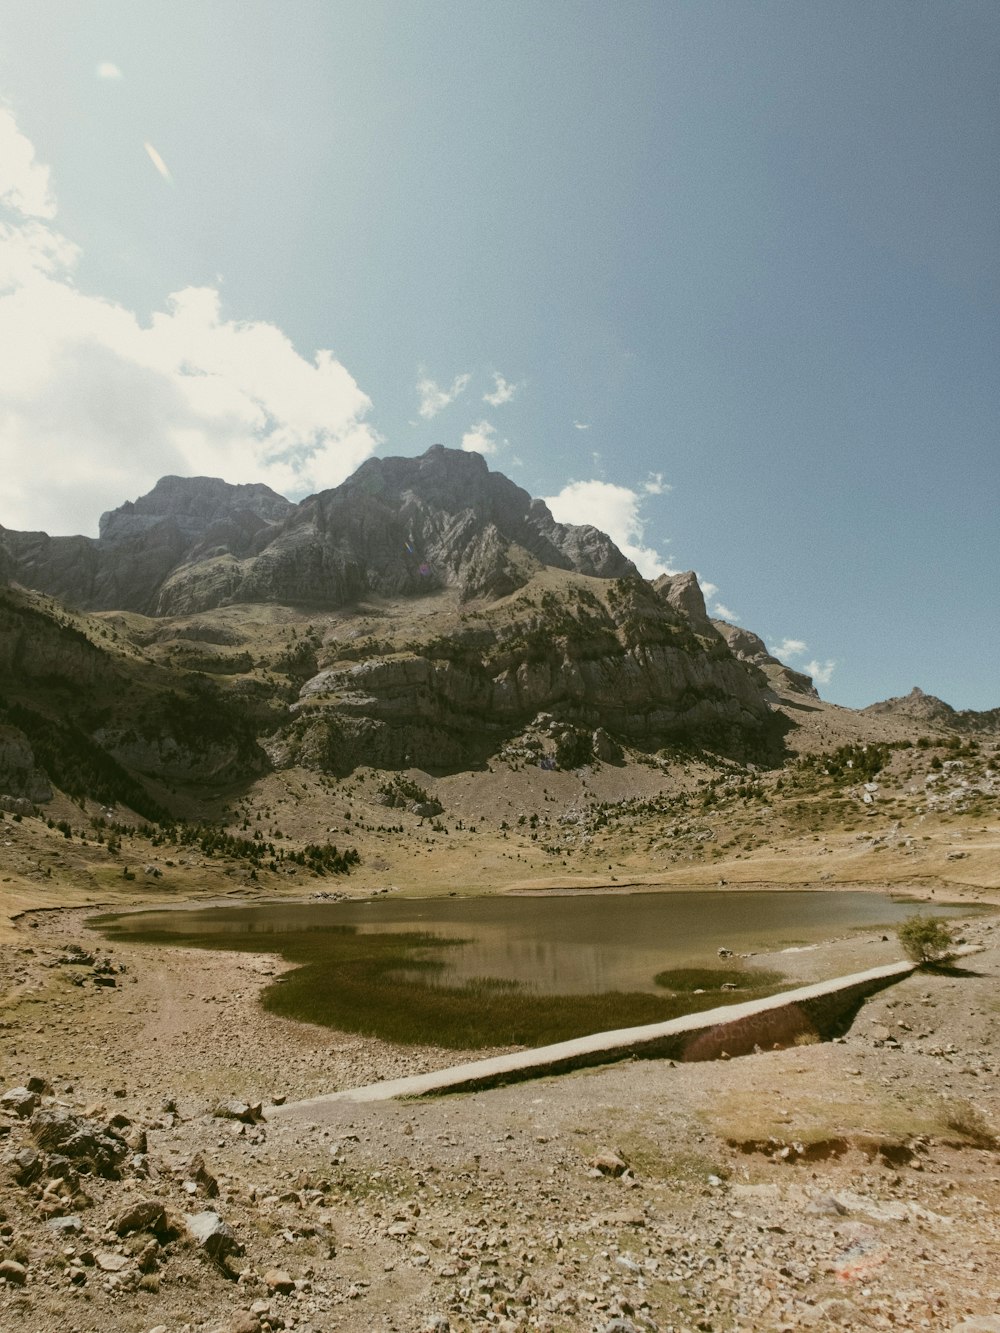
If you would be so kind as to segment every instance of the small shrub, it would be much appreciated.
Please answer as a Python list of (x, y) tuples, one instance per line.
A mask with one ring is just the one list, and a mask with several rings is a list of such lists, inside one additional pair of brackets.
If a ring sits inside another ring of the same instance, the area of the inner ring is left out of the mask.
[(965, 1099), (957, 1099), (944, 1103), (940, 1117), (946, 1131), (959, 1135), (964, 1140), (975, 1146), (985, 1148), (994, 1148), (997, 1142), (996, 1137), (990, 1125), (980, 1110)]
[(950, 928), (938, 918), (918, 914), (907, 919), (898, 929), (898, 937), (908, 957), (919, 965), (946, 961), (954, 955), (955, 941)]

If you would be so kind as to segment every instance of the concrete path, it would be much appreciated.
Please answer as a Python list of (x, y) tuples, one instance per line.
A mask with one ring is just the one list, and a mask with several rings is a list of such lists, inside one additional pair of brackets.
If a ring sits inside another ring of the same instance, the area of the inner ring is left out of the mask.
[(727, 1005), (654, 1024), (600, 1033), (421, 1074), (340, 1091), (267, 1109), (268, 1120), (287, 1114), (306, 1117), (310, 1108), (337, 1101), (365, 1102), (472, 1090), (634, 1057), (702, 1060), (743, 1054), (759, 1048), (791, 1044), (799, 1034), (816, 1034), (868, 995), (910, 974), (916, 965), (902, 961), (740, 1004)]

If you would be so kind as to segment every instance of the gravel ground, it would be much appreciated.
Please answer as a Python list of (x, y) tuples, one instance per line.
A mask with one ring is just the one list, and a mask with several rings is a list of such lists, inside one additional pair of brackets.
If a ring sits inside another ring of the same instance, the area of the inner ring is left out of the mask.
[[(398, 1047), (270, 1017), (255, 1002), (261, 986), (283, 965), (266, 957), (117, 945), (110, 952), (69, 911), (21, 918), (17, 942), (0, 956), (0, 1091), (30, 1085), (40, 1090), (0, 1106), (0, 1327), (42, 1333), (322, 1330), (772, 1330), (805, 1328), (1000, 1329), (1000, 1159), (991, 1136), (1000, 1123), (1000, 927), (987, 917), (968, 923), (965, 937), (985, 948), (952, 973), (920, 973), (868, 1000), (844, 1039), (708, 1064), (632, 1063), (480, 1093), (412, 1103), (333, 1104), (261, 1119), (255, 1107), (461, 1062), (469, 1053)], [(807, 980), (887, 962), (896, 945), (860, 937), (774, 960)]]

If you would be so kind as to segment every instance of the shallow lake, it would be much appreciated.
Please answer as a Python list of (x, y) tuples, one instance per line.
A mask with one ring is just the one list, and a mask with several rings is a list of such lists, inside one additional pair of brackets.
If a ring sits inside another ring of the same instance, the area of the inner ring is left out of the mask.
[[(861, 929), (891, 928), (923, 908), (884, 895), (860, 892), (758, 891), (712, 891), (419, 899), (373, 899), (336, 903), (280, 904), (139, 913), (103, 919), (102, 926), (117, 938), (134, 935), (187, 944), (280, 952), (298, 961), (306, 944), (311, 962), (319, 962), (323, 935), (329, 935), (331, 962), (338, 956), (345, 929), (353, 934), (420, 933), (448, 943), (442, 949), (425, 940), (417, 952), (423, 958), (434, 957), (433, 975), (422, 969), (422, 980), (440, 986), (459, 986), (485, 977), (514, 982), (541, 994), (592, 994), (610, 991), (660, 991), (653, 977), (666, 968), (716, 963), (719, 948), (730, 948), (737, 954), (804, 946)], [(937, 907), (934, 914), (948, 915), (961, 909)], [(404, 967), (396, 973), (416, 975)]]

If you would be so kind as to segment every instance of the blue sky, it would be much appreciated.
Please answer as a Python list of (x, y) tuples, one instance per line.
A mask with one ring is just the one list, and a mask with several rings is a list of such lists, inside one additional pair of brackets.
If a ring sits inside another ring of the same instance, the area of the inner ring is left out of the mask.
[(856, 707), (919, 685), (961, 708), (1000, 706), (998, 380), (1000, 9), (991, 3), (779, 3), (383, 0), (272, 3), (0, 1), (0, 339), (9, 350), (0, 367), (0, 524), (95, 533), (98, 515), (172, 471), (264, 480), (295, 498), (340, 480), (371, 453), (419, 454), (432, 442), (477, 449), (566, 520), (597, 522), (634, 551), (645, 570), (694, 568), (715, 590), (710, 602), (817, 674), (824, 697)]

